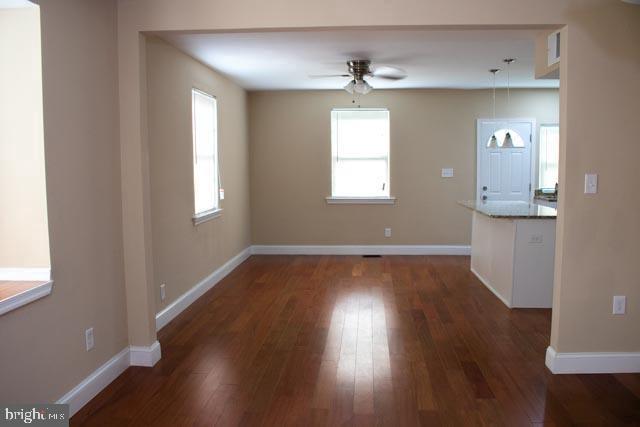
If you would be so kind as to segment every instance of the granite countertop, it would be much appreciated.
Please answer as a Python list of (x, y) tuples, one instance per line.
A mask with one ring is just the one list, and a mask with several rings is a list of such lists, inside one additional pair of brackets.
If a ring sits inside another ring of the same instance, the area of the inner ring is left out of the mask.
[(472, 200), (458, 202), (463, 206), (493, 218), (531, 219), (555, 219), (557, 216), (557, 210), (551, 207), (520, 201), (480, 201)]

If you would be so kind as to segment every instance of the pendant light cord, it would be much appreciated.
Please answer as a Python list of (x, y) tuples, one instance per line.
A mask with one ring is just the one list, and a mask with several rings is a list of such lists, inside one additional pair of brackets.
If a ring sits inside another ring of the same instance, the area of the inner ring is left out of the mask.
[(493, 119), (495, 123), (496, 113), (496, 75), (497, 71), (492, 71), (493, 75), (493, 91), (492, 95), (493, 99)]
[(514, 58), (507, 58), (502, 61), (506, 63), (507, 75), (507, 110), (509, 113), (510, 109), (510, 72), (511, 64), (517, 60)]

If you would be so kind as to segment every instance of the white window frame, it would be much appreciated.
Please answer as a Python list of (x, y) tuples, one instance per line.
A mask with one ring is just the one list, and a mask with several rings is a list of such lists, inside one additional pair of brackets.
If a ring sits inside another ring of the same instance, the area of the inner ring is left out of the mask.
[[(192, 88), (191, 93), (192, 138), (193, 167), (194, 213), (192, 217), (193, 224), (197, 225), (220, 216), (222, 212), (220, 205), (220, 174), (219, 165), (220, 167), (218, 137), (219, 132), (218, 123), (218, 106), (216, 97), (204, 91), (197, 88)], [(214, 175), (215, 183), (213, 187), (214, 195), (214, 204), (211, 208), (198, 212), (196, 210), (197, 190), (196, 165), (198, 161), (196, 146), (196, 125), (195, 102), (197, 96), (202, 96), (212, 100), (214, 104), (215, 114), (214, 121), (215, 125), (214, 140)]]
[(337, 150), (335, 134), (333, 127), (333, 117), (334, 112), (347, 111), (385, 111), (388, 115), (389, 125), (391, 120), (389, 108), (335, 108), (331, 110), (331, 189), (331, 196), (325, 198), (328, 204), (395, 204), (396, 198), (391, 196), (390, 174), (391, 164), (391, 141), (389, 136), (387, 156), (386, 157), (387, 166), (386, 189), (389, 195), (376, 197), (366, 196), (335, 196), (336, 177), (335, 173), (337, 158)]
[[(538, 156), (537, 175), (538, 175), (536, 184), (538, 188), (543, 188), (541, 183), (542, 179), (542, 167), (543, 161), (542, 163), (543, 158), (542, 153), (543, 146), (542, 139), (544, 133), (543, 129), (546, 128), (559, 128), (559, 123), (546, 123), (540, 125), (539, 138), (538, 151), (539, 149)], [(559, 174), (559, 163), (558, 165), (558, 176)], [(550, 188), (549, 186), (544, 188)]]

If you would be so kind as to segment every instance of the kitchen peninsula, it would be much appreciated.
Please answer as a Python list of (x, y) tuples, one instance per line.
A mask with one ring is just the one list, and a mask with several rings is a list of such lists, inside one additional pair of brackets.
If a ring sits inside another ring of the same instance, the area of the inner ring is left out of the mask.
[(467, 201), (459, 203), (473, 211), (471, 270), (485, 286), (510, 308), (551, 308), (553, 296), (556, 209), (536, 204), (519, 201)]

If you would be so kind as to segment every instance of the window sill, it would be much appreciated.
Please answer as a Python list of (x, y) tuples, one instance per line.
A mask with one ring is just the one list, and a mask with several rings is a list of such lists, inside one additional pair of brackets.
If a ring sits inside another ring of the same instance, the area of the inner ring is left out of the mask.
[(396, 201), (396, 197), (326, 197), (325, 199), (327, 204), (359, 204), (394, 205)]
[(36, 300), (47, 296), (51, 293), (53, 281), (26, 281), (22, 282), (18, 281), (10, 281), (0, 282), (0, 315), (2, 315), (32, 302)]
[(218, 217), (221, 216), (223, 210), (220, 208), (217, 209), (209, 210), (193, 216), (192, 218), (194, 226), (196, 226), (203, 223)]

